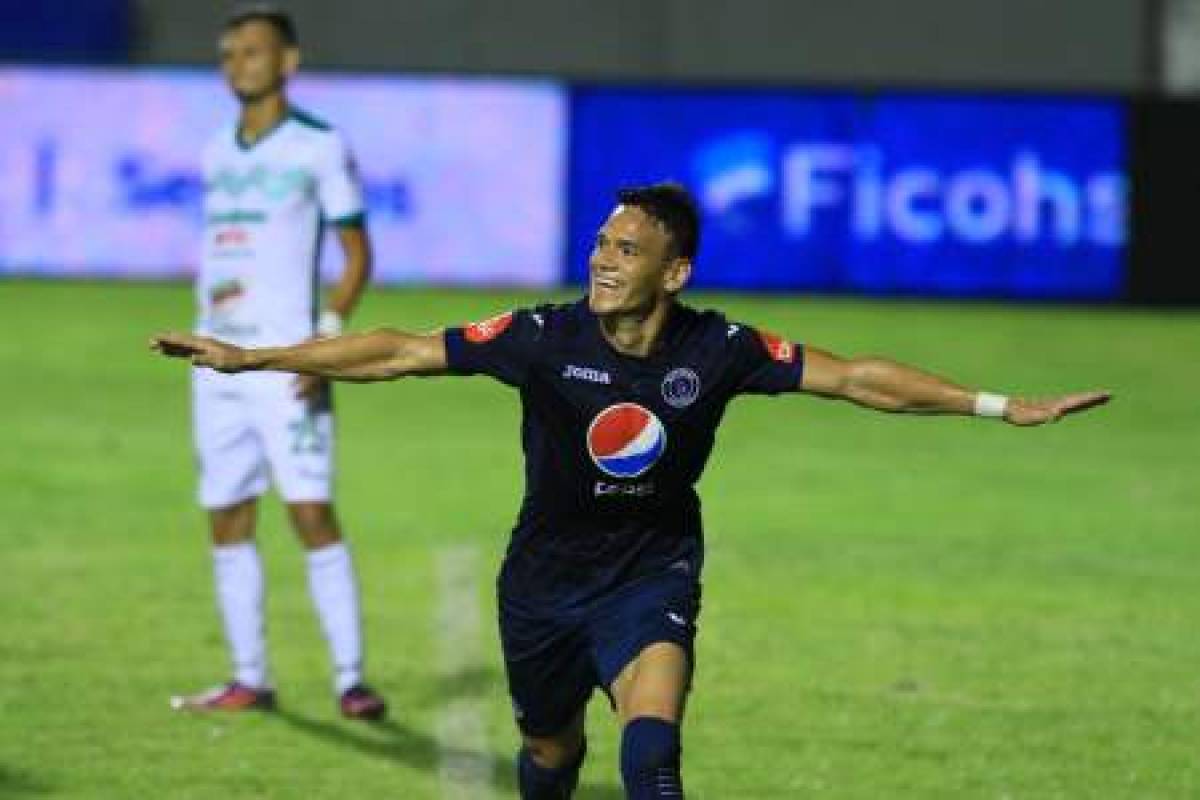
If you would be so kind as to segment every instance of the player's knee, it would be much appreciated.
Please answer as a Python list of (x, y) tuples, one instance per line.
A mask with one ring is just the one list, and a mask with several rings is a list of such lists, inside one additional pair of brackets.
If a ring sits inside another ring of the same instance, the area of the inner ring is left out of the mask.
[(251, 540), (253, 538), (256, 518), (256, 503), (253, 498), (227, 507), (210, 510), (209, 515), (211, 536), (214, 544), (220, 546), (229, 545)]
[(296, 533), (307, 549), (317, 549), (340, 542), (341, 534), (337, 520), (331, 505), (326, 503), (292, 503), (287, 507)]
[(544, 769), (560, 769), (577, 760), (581, 760), (580, 754), (586, 747), (585, 738), (581, 732), (572, 731), (564, 735), (553, 737), (523, 737), (523, 750), (537, 767)]
[(517, 765), (519, 789), (522, 800), (563, 800), (572, 796), (578, 783), (579, 772), (586, 755), (586, 739), (582, 735), (572, 751), (566, 742), (525, 738), (525, 745), (518, 754)]
[(637, 717), (626, 725), (622, 734), (621, 753), (621, 769), (627, 795), (631, 798), (649, 798), (658, 797), (662, 791), (670, 790), (673, 797), (681, 796), (680, 765), (682, 752), (679, 724), (653, 717)]

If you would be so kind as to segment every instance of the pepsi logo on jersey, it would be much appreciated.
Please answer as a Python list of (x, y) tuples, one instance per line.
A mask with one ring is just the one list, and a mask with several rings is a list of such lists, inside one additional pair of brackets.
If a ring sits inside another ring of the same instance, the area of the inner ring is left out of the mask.
[(609, 406), (597, 414), (587, 430), (587, 447), (592, 460), (601, 471), (615, 478), (635, 478), (645, 473), (660, 459), (666, 448), (666, 428), (652, 412), (640, 405), (626, 402)]

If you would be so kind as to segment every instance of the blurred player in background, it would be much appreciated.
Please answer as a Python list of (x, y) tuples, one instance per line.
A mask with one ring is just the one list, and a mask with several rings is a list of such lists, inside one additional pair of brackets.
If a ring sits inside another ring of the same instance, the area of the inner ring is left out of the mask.
[(385, 330), (289, 347), (246, 350), (203, 337), (169, 334), (154, 339), (157, 350), (223, 371), (282, 370), (344, 380), (379, 380), (410, 375), (487, 374), (521, 391), (527, 491), (499, 579), (500, 632), (509, 686), (524, 742), (517, 764), (521, 796), (529, 800), (555, 800), (572, 796), (586, 751), (583, 713), (595, 686), (607, 692), (622, 724), (621, 771), (628, 798), (682, 798), (680, 726), (693, 670), (703, 551), (700, 503), (695, 490), (728, 402), (740, 395), (808, 392), (883, 411), (999, 417), (1014, 425), (1039, 425), (1107, 401), (1105, 393), (1090, 392), (1037, 401), (972, 391), (916, 369), (882, 358), (845, 359), (728, 320), (718, 312), (693, 310), (676, 300), (690, 276), (701, 233), (693, 200), (682, 187), (666, 184), (621, 191), (616, 208), (600, 230), (591, 255), (589, 296), (573, 304), (518, 310), (472, 325), (423, 336)]
[[(288, 15), (267, 6), (250, 6), (227, 19), (219, 43), (222, 72), (242, 108), (238, 121), (218, 131), (204, 152), (205, 238), (198, 288), (198, 332), (244, 346), (289, 345), (322, 336), (336, 336), (363, 293), (370, 273), (370, 246), (364, 223), (364, 195), (344, 138), (326, 124), (288, 104), (285, 81), (298, 69), (300, 55), (295, 27)], [(363, 646), (356, 574), (331, 501), (335, 433), (329, 386), (323, 378), (279, 373), (231, 376), (198, 369), (193, 374), (194, 434), (200, 473), (199, 499), (210, 517), (217, 599), (233, 661), (233, 681), (210, 691), (172, 701), (177, 708), (234, 710), (272, 708), (275, 700), (265, 646), (263, 571), (254, 539), (258, 499), (273, 481), (285, 502), (292, 525), (307, 550), (309, 589), (331, 652), (340, 710), (348, 717), (376, 719), (387, 711), (383, 699), (363, 683)], [(319, 248), (325, 222), (332, 224), (344, 254), (344, 271), (324, 310), (320, 310)]]

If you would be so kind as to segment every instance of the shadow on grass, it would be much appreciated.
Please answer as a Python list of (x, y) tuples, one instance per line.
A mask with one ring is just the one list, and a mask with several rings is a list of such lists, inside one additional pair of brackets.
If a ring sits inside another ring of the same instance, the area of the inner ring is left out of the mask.
[(38, 780), (27, 772), (8, 767), (0, 763), (0, 797), (14, 797), (28, 795), (50, 795), (53, 791), (52, 787)]
[[(492, 787), (514, 796), (518, 791), (512, 754), (443, 751), (435, 737), (391, 720), (372, 723), (360, 733), (348, 729), (344, 723), (314, 719), (283, 709), (278, 709), (272, 715), (293, 729), (335, 745), (372, 757), (401, 763), (411, 768), (437, 773), (443, 760), (462, 761), (491, 761)], [(623, 800), (624, 792), (616, 786), (582, 786), (576, 795), (577, 800)]]
[(483, 698), (505, 690), (504, 680), (499, 671), (492, 667), (480, 665), (467, 668), (452, 675), (437, 677), (435, 681), (425, 681), (425, 687), (414, 700), (417, 708), (432, 709), (446, 702), (447, 698), (460, 698), (464, 697)]

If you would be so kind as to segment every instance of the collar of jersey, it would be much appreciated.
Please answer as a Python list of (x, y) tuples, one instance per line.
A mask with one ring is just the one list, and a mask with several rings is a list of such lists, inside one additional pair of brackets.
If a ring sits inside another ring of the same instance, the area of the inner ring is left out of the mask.
[(586, 297), (578, 303), (584, 315), (588, 318), (593, 335), (610, 355), (618, 359), (641, 364), (650, 364), (667, 358), (675, 348), (683, 323), (686, 309), (680, 303), (676, 302), (659, 337), (655, 347), (646, 357), (621, 353), (603, 334), (598, 316), (591, 311)]
[(248, 144), (243, 140), (240, 122), (235, 125), (234, 134), (235, 143), (238, 149), (244, 152), (250, 151), (257, 147), (270, 137), (292, 119), (293, 115), (293, 110), (289, 105), (282, 116), (270, 127), (264, 131), (252, 142)]

